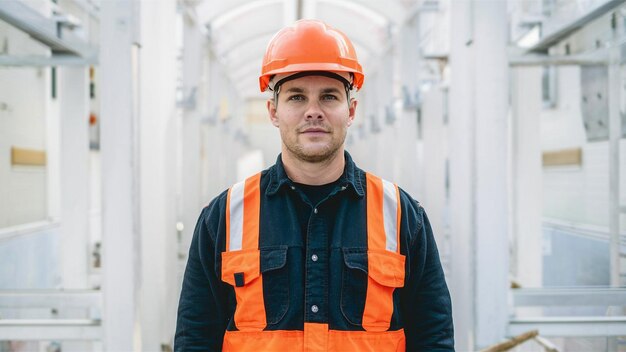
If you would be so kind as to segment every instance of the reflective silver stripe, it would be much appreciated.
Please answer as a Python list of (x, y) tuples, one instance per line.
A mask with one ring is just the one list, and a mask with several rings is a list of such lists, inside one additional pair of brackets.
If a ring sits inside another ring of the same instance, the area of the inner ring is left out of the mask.
[(231, 188), (230, 197), (230, 228), (229, 251), (241, 250), (242, 246), (243, 226), (243, 214), (244, 192), (245, 180), (236, 184)]
[(383, 187), (383, 215), (386, 240), (386, 248), (388, 251), (397, 252), (397, 221), (398, 203), (396, 190), (396, 186), (392, 183), (382, 179)]

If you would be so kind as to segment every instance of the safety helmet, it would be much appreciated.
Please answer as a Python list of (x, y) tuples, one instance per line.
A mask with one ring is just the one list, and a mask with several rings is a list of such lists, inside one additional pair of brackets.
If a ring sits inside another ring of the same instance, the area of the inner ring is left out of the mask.
[(281, 29), (271, 40), (267, 48), (263, 61), (261, 73), (259, 79), (261, 92), (265, 91), (269, 86), (271, 78), (276, 74), (299, 73), (306, 75), (306, 72), (313, 73), (312, 71), (325, 72), (349, 72), (353, 77), (350, 88), (360, 89), (364, 80), (364, 76), (361, 65), (358, 61), (354, 47), (348, 37), (340, 31), (319, 20), (302, 19), (297, 21), (291, 26)]

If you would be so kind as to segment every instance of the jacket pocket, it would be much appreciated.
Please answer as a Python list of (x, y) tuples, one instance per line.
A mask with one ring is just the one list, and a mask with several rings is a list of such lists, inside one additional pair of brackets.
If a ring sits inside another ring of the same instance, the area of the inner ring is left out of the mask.
[(260, 264), (261, 276), (263, 277), (265, 297), (268, 297), (265, 304), (267, 319), (267, 324), (275, 324), (281, 321), (289, 307), (289, 271), (286, 265), (287, 259), (287, 247), (281, 247), (279, 248), (273, 248), (261, 249), (260, 254)]
[(256, 249), (250, 250), (240, 250), (236, 251), (222, 252), (222, 280), (234, 287), (237, 303), (234, 316), (234, 323), (238, 330), (245, 331), (259, 331), (264, 329), (266, 325), (266, 318), (263, 293), (263, 282), (260, 272), (260, 251)]
[(363, 248), (343, 248), (343, 256), (344, 266), (342, 272), (341, 301), (341, 311), (346, 320), (353, 325), (361, 325), (366, 296), (367, 285), (368, 281), (367, 258), (367, 249)]

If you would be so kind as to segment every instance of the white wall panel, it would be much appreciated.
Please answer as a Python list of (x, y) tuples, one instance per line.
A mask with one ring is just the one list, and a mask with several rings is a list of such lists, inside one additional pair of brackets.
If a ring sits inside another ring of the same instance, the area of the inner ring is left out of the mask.
[[(0, 200), (0, 228), (47, 219), (47, 170), (45, 166), (11, 166), (11, 146), (39, 150), (46, 150), (46, 131), (45, 120), (47, 92), (46, 87), (49, 83), (43, 68), (16, 68), (0, 67)], [(0, 52), (5, 51), (10, 55), (45, 53), (41, 46), (4, 22), (0, 22)]]
[[(580, 68), (570, 66), (558, 68), (558, 99), (556, 109), (541, 110), (541, 143), (543, 152), (572, 148), (582, 148), (582, 165), (543, 167), (544, 186), (543, 191), (544, 216), (560, 220), (593, 225), (608, 226), (609, 203), (609, 193), (608, 160), (609, 153), (607, 141), (587, 142), (580, 107)], [(620, 146), (620, 178), (621, 190), (626, 189), (626, 142), (622, 139)], [(626, 205), (626, 192), (621, 191), (621, 203)], [(626, 218), (621, 216), (622, 228), (626, 225)]]

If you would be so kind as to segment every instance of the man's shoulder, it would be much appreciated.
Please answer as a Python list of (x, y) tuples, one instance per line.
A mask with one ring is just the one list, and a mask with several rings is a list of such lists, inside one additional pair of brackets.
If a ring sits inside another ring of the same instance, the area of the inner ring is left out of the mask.
[(208, 226), (212, 223), (217, 223), (222, 216), (221, 215), (226, 207), (226, 202), (228, 191), (228, 189), (226, 189), (217, 196), (212, 199), (203, 209), (199, 218)]
[(402, 204), (406, 213), (412, 217), (416, 222), (416, 227), (420, 228), (423, 224), (424, 209), (421, 203), (410, 195), (409, 193), (400, 187), (399, 188), (399, 192)]
[(268, 177), (275, 165), (261, 171), (256, 174), (250, 175), (243, 179), (234, 183), (220, 193), (216, 196), (204, 207), (203, 211), (203, 215), (208, 216), (213, 213), (219, 213), (225, 211), (229, 190), (235, 186), (246, 181), (248, 179), (255, 176), (260, 173), (261, 175), (261, 185), (266, 184), (269, 178)]

